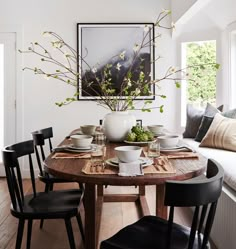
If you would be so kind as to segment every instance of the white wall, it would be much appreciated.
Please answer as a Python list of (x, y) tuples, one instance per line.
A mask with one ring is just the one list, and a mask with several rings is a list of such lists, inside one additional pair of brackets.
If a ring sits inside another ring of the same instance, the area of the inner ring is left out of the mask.
[(171, 3), (172, 13), (172, 17), (174, 22), (178, 21), (185, 12), (188, 11), (188, 10), (194, 3), (198, 1), (199, 0), (173, 0)]
[[(80, 22), (124, 22), (154, 22), (158, 14), (163, 8), (170, 9), (170, 1), (162, 0), (161, 1), (151, 0), (147, 2), (139, 0), (126, 0), (114, 1), (104, 0), (96, 1), (89, 0), (85, 1), (79, 0), (73, 0), (69, 1), (63, 0), (43, 0), (39, 1), (25, 0), (21, 1), (11, 0), (6, 1), (0, 0), (1, 6), (0, 12), (1, 22), (0, 28), (3, 25), (20, 27), (22, 35), (22, 46), (17, 49), (27, 49), (30, 43), (36, 41), (40, 42), (44, 39), (41, 35), (43, 31), (48, 30), (54, 31), (61, 35), (62, 37), (76, 49), (76, 24)], [(73, 94), (74, 88), (68, 86), (59, 81), (47, 80), (28, 71), (21, 74), (17, 80), (18, 86), (18, 107), (21, 107), (17, 122), (18, 128), (18, 140), (29, 139), (31, 131), (44, 127), (53, 126), (55, 135), (55, 143), (57, 143), (73, 129), (77, 128), (82, 124), (98, 124), (98, 120), (103, 118), (107, 111), (98, 106), (93, 102), (77, 102), (62, 108), (58, 108), (54, 103), (60, 101)], [(171, 83), (165, 82), (160, 92), (169, 96), (166, 100), (157, 99), (156, 103), (165, 104), (165, 109), (164, 114), (160, 114), (158, 110), (148, 113), (135, 112), (136, 117), (143, 120), (144, 125), (156, 123), (162, 123), (167, 126), (170, 130), (174, 130), (175, 125), (176, 101), (176, 91), (178, 91)], [(173, 43), (169, 31), (164, 30), (162, 38), (155, 52), (164, 56), (156, 67), (156, 75), (161, 76), (169, 66), (173, 65)], [(33, 67), (38, 65), (38, 58), (35, 58), (31, 55), (22, 55), (22, 61), (18, 62), (18, 67), (22, 68), (25, 66)]]

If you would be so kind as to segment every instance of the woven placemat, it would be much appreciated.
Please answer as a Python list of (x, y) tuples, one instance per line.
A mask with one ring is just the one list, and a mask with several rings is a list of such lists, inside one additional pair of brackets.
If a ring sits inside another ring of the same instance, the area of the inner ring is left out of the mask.
[[(91, 167), (91, 163), (89, 162), (88, 161), (82, 170), (83, 173), (88, 174), (118, 174), (119, 170), (119, 167), (117, 166), (106, 165), (104, 170), (103, 171), (101, 166)], [(164, 166), (164, 168), (160, 165), (154, 164), (156, 165), (150, 165), (143, 168), (143, 173), (146, 174), (173, 174), (177, 172), (169, 160)]]
[[(160, 158), (165, 157), (167, 157), (169, 159), (194, 159), (194, 158), (198, 159), (199, 157), (197, 153), (193, 152), (164, 152), (166, 153), (161, 153), (161, 154)], [(144, 154), (147, 158), (147, 151), (143, 151)]]
[(54, 159), (79, 159), (77, 158), (86, 159), (91, 158), (91, 154), (89, 153), (71, 153), (67, 152), (69, 153), (65, 152), (57, 152), (51, 157)]

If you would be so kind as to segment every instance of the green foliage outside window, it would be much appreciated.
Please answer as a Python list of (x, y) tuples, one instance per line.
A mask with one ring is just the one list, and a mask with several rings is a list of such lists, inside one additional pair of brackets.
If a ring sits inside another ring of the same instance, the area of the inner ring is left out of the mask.
[[(189, 69), (189, 73), (192, 80), (188, 82), (187, 92), (187, 96), (188, 102), (194, 104), (194, 105), (205, 106), (207, 102), (215, 104), (216, 100), (216, 68), (214, 67), (206, 69), (203, 67), (194, 67)], [(198, 42), (190, 43), (186, 45), (186, 63), (187, 65), (214, 63), (216, 62), (216, 41), (207, 41), (205, 42)]]

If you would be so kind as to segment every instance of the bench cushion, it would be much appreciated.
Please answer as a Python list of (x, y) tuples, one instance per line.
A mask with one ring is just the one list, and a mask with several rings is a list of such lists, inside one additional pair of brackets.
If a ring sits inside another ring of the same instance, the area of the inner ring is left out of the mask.
[(199, 147), (200, 143), (189, 138), (185, 138), (184, 137), (183, 142), (187, 144), (198, 152), (200, 153), (207, 158), (211, 158), (215, 160), (219, 163), (220, 163), (224, 170), (224, 182), (234, 190), (236, 191), (236, 152), (229, 151), (225, 150), (212, 148), (204, 147)]

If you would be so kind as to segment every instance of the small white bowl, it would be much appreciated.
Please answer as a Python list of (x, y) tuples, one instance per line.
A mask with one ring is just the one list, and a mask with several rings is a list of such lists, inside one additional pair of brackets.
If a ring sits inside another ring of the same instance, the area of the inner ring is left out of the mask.
[(140, 157), (142, 149), (141, 147), (137, 146), (118, 146), (120, 147), (115, 147), (115, 150), (114, 148), (117, 158), (122, 162), (130, 162), (137, 161)]
[(166, 135), (164, 136), (159, 136), (158, 139), (160, 143), (160, 145), (163, 149), (164, 148), (176, 147), (179, 141), (179, 136), (177, 135)]
[(79, 148), (83, 148), (90, 147), (93, 139), (93, 137), (89, 135), (73, 135), (71, 136), (70, 136), (73, 146)]
[(82, 125), (81, 127), (80, 125), (81, 132), (86, 135), (93, 135), (95, 133), (96, 127), (95, 125)]
[(154, 135), (157, 134), (162, 134), (163, 132), (164, 126), (162, 125), (151, 125), (147, 126), (148, 130), (152, 132)]

